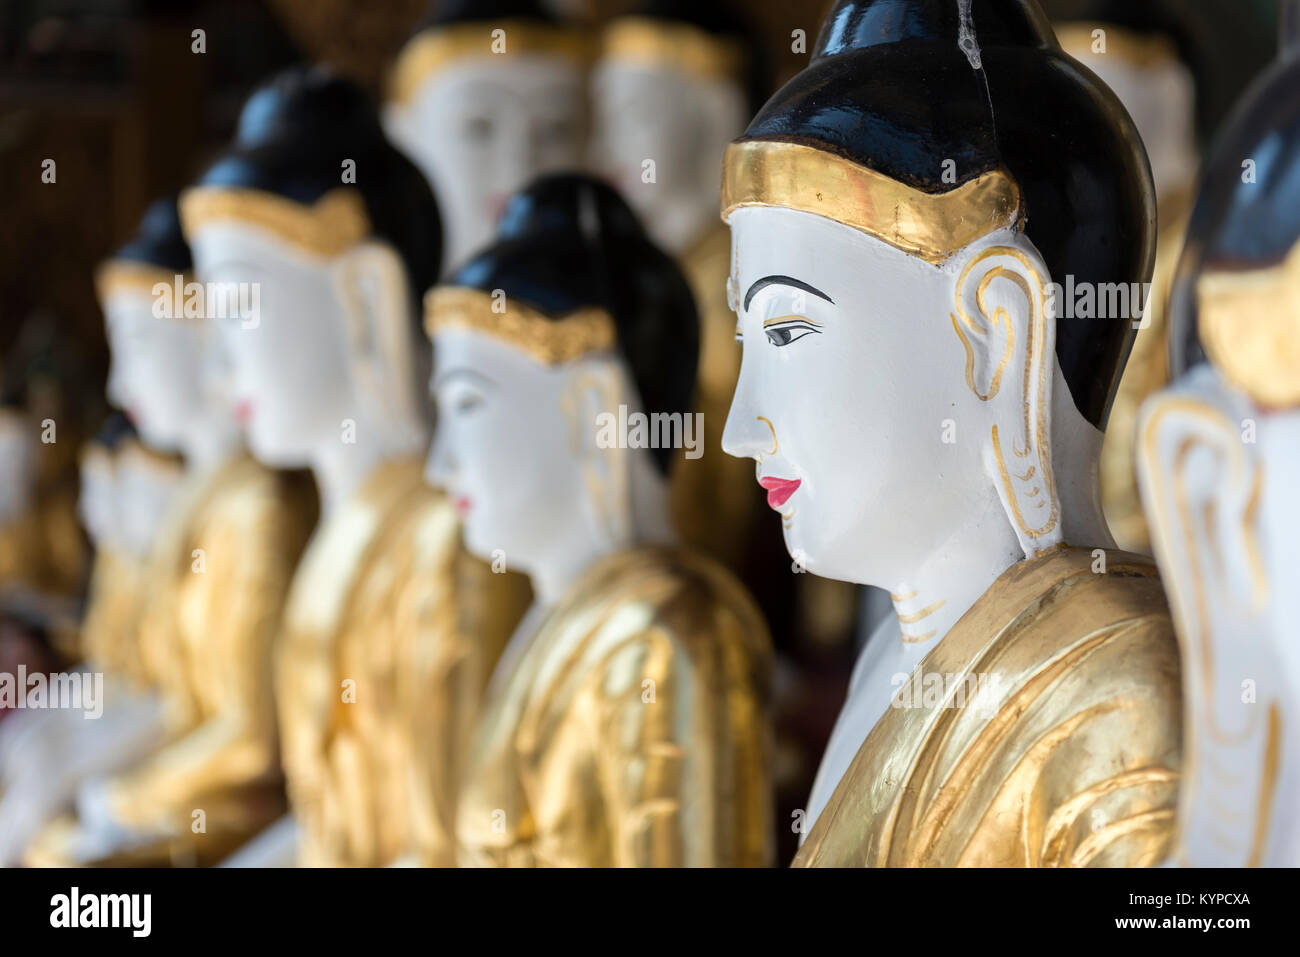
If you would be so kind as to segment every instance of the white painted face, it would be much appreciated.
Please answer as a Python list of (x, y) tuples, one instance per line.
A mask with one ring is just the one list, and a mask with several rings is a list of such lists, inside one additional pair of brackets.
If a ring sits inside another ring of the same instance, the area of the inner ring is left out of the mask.
[(179, 451), (187, 433), (201, 423), (209, 411), (205, 392), (204, 353), (209, 330), (204, 320), (154, 316), (155, 297), (144, 287), (130, 287), (114, 290), (103, 303), (111, 357), (108, 390), (109, 400), (125, 411), (148, 446), (167, 453)]
[[(1029, 554), (1061, 540), (1050, 450), (1052, 399), (1025, 383), (1055, 380), (1054, 323), (1043, 324), (1032, 374), (1026, 375), (1026, 343), (1033, 313), (1027, 290), (1048, 283), (1046, 267), (1024, 235), (1006, 230), (983, 239), (938, 267), (827, 218), (776, 207), (741, 207), (729, 217), (734, 246), (731, 288), (744, 350), (740, 378), (723, 437), (725, 452), (758, 460), (756, 475), (783, 520), (787, 546), (793, 557), (818, 575), (889, 587), (942, 548), (955, 531), (982, 520), (1012, 523)], [(980, 332), (956, 333), (958, 288), (964, 308)], [(1005, 320), (989, 324), (975, 297), (989, 276), (985, 305), (989, 315), (1005, 310)], [(1027, 409), (1034, 409), (1035, 435), (1026, 436)], [(999, 472), (998, 454), (1008, 463), (1005, 482)]]
[(389, 135), (420, 167), (433, 186), (443, 220), (445, 269), (457, 266), (488, 242), (508, 198), (535, 178), (546, 173), (577, 169), (582, 165), (585, 136), (585, 89), (580, 66), (567, 58), (537, 54), (461, 59), (429, 75), (406, 104), (388, 104), (384, 114)]
[(745, 96), (737, 83), (697, 77), (669, 64), (648, 64), (608, 57), (597, 64), (592, 77), (593, 111), (592, 159), (597, 169), (619, 189), (657, 242), (673, 250), (682, 248), (715, 222), (719, 180), (718, 171), (727, 143), (744, 129)]
[(627, 449), (596, 447), (597, 414), (628, 402), (632, 391), (622, 361), (608, 354), (593, 355), (557, 365), (542, 364), (524, 351), (481, 332), (454, 328), (438, 331), (434, 338), (435, 368), (432, 386), (438, 409), (438, 424), (428, 466), (429, 482), (446, 490), (461, 514), (468, 550), (487, 561), (504, 558), (508, 566), (533, 574), (568, 546), (574, 554), (583, 554), (592, 539), (614, 548), (630, 540)]
[(220, 342), (209, 379), (233, 394), (235, 414), (246, 429), (250, 449), (262, 462), (279, 467), (306, 467), (323, 441), (342, 441), (349, 421), (357, 428), (369, 426), (398, 433), (418, 428), (412, 365), (412, 336), (409, 301), (402, 264), (390, 247), (381, 243), (365, 243), (329, 260), (301, 250), (262, 229), (230, 220), (204, 224), (190, 240), (196, 268), (206, 283), (256, 283), (259, 308), (252, 318), (217, 319)]

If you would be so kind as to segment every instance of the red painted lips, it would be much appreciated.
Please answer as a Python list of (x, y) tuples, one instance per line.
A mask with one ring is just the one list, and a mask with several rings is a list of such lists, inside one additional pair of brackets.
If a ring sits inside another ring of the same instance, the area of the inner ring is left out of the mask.
[(801, 485), (801, 480), (789, 480), (771, 477), (759, 478), (759, 485), (768, 491), (767, 502), (771, 508), (778, 509), (788, 501)]

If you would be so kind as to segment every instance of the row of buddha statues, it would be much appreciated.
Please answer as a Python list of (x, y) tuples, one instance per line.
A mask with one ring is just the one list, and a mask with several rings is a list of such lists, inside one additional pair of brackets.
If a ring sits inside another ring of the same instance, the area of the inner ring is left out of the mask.
[[(1035, 0), (834, 0), (802, 69), (763, 103), (750, 41), (716, 4), (657, 1), (609, 23), (594, 61), (592, 39), (522, 0), (461, 0), (443, 5), (402, 50), (383, 106), (328, 67), (291, 68), (250, 96), (229, 145), (179, 196), (160, 199), (96, 276), (112, 358), (107, 397), (123, 411), (82, 454), (81, 519), (97, 549), (79, 653), (104, 682), (103, 715), (31, 710), (0, 722), (0, 865), (763, 866), (777, 864), (775, 828), (798, 831), (797, 866), (1232, 866), (1300, 864), (1300, 508), (1300, 3), (1286, 3), (1280, 52), (1198, 159), (1195, 77), (1168, 34), (1112, 2), (1055, 27)], [(893, 611), (871, 626), (805, 806), (788, 822), (774, 815), (773, 646), (743, 561), (776, 526), (784, 578), (808, 575), (883, 589)], [(603, 173), (583, 173), (588, 81)], [(684, 446), (697, 413), (704, 426), (699, 455)]]

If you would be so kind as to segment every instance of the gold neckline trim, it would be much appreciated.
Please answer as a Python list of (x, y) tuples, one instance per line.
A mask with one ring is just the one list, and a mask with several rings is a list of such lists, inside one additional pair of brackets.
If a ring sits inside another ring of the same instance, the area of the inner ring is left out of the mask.
[(628, 16), (616, 20), (604, 30), (601, 47), (602, 58), (646, 65), (670, 65), (698, 78), (708, 80), (736, 80), (740, 78), (745, 62), (745, 51), (739, 43), (714, 36), (694, 26), (650, 17)]
[[(430, 289), (425, 298), (425, 327), (431, 338), (438, 330), (453, 328), (470, 329), (492, 336), (526, 352), (541, 363), (552, 365), (567, 362), (589, 353), (613, 349), (617, 341), (613, 320), (605, 310), (593, 307), (579, 309), (559, 319), (550, 318), (540, 311), (518, 301), (498, 300), (484, 291), (462, 287), (441, 286)], [(501, 303), (502, 309), (493, 308)]]
[(1023, 221), (1020, 188), (1004, 169), (995, 169), (945, 193), (933, 194), (922, 191), (818, 147), (782, 141), (749, 140), (730, 143), (725, 154), (722, 190), (722, 218), (725, 222), (736, 208), (747, 206), (779, 206), (822, 216), (861, 231), (903, 251), (937, 265), (962, 248), (999, 229), (1017, 226)]
[[(531, 54), (549, 55), (571, 60), (584, 67), (592, 57), (591, 43), (585, 34), (575, 30), (523, 20), (502, 19), (429, 28), (414, 36), (401, 51), (390, 76), (389, 100), (401, 104), (408, 102), (427, 78), (455, 61), (473, 57), (504, 57)], [(499, 52), (493, 47), (503, 41), (505, 47)]]
[(1198, 332), (1210, 361), (1232, 385), (1246, 393), (1259, 405), (1271, 408), (1292, 408), (1300, 405), (1300, 242), (1296, 243), (1282, 263), (1272, 267), (1247, 271), (1207, 271), (1197, 280)]
[(314, 255), (331, 258), (358, 244), (371, 234), (371, 225), (362, 199), (357, 189), (341, 186), (330, 190), (309, 206), (269, 192), (248, 188), (200, 186), (183, 191), (179, 200), (179, 210), (184, 233), (191, 242), (197, 231), (212, 222), (232, 220), (269, 230), (296, 247)]

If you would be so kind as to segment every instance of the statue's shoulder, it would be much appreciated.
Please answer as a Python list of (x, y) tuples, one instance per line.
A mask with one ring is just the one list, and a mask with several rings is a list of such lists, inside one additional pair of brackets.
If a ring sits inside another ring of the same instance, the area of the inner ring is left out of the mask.
[(699, 675), (728, 675), (755, 687), (765, 687), (771, 659), (770, 635), (762, 615), (740, 581), (720, 563), (692, 549), (680, 546), (627, 549), (604, 559), (588, 572), (551, 616), (539, 637), (547, 645), (567, 646), (569, 654), (586, 662), (578, 671), (594, 674), (627, 671), (612, 662), (651, 661), (668, 671), (683, 669)]
[(943, 712), (915, 767), (941, 771), (938, 777), (954, 789), (929, 795), (910, 843), (918, 861), (1012, 864), (1007, 849), (1019, 860), (1046, 866), (1157, 864), (1169, 847), (1181, 765), (1181, 683), (1178, 647), (1158, 572), (1149, 559), (1115, 550), (1066, 548), (1011, 569), (952, 631), (940, 649), (959, 659), (939, 657), (927, 667), (988, 676), (988, 699), (978, 707)]
[[(846, 864), (1018, 866), (1138, 865), (1158, 863), (1169, 850), (1181, 763), (1181, 689), (1178, 648), (1158, 574), (1148, 559), (1114, 550), (1065, 548), (1022, 563), (1006, 571), (920, 664), (865, 741), (801, 852), (799, 864)], [(880, 780), (894, 781), (895, 788), (879, 789)]]

